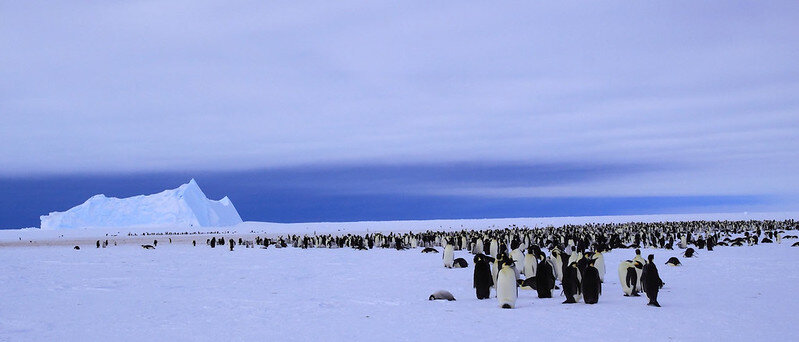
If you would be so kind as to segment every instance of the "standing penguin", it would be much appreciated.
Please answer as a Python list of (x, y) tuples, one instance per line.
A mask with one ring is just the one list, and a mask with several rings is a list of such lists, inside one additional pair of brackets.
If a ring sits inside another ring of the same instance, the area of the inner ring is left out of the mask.
[(494, 284), (491, 273), (490, 262), (493, 262), (493, 259), (480, 253), (474, 256), (474, 264), (475, 262), (474, 271), (473, 286), (476, 290), (476, 295), (478, 299), (486, 299), (490, 297), (490, 289)]
[(500, 261), (501, 268), (498, 275), (497, 284), (497, 297), (501, 308), (507, 309), (511, 309), (515, 307), (515, 303), (518, 297), (518, 284), (516, 280), (516, 273), (514, 264), (512, 259), (506, 256)]
[(517, 279), (520, 279), (523, 272), (524, 265), (524, 261), (525, 257), (524, 254), (519, 247), (519, 241), (513, 241), (511, 245), (513, 250), (509, 253), (514, 262)]
[(640, 296), (636, 290), (637, 282), (638, 278), (636, 270), (636, 264), (631, 260), (627, 260), (620, 263), (618, 270), (619, 277), (621, 286), (625, 296)]
[(562, 281), (563, 261), (561, 256), (561, 252), (556, 249), (551, 252), (551, 254), (552, 254), (550, 258), (553, 268), (555, 276), (558, 281)]
[(657, 300), (659, 290), (663, 285), (662, 279), (660, 277), (657, 269), (654, 263), (654, 255), (650, 254), (648, 257), (649, 263), (643, 267), (641, 281), (643, 284), (644, 291), (649, 299), (648, 305), (657, 307), (661, 307)]
[(600, 249), (594, 253), (592, 257), (594, 260), (594, 266), (597, 270), (599, 274), (600, 280), (602, 282), (604, 282), (604, 276), (606, 272), (604, 257), (602, 253), (604, 251)]
[(562, 282), (562, 286), (566, 299), (563, 304), (577, 303), (580, 299), (581, 293), (581, 289), (579, 273), (576, 262), (572, 262), (569, 266), (564, 269), (564, 273)]
[(444, 248), (443, 259), (444, 267), (448, 268), (452, 268), (454, 263), (454, 245), (451, 243), (447, 243), (445, 247)]
[(600, 274), (598, 270), (595, 266), (595, 262), (593, 259), (585, 269), (582, 280), (582, 291), (584, 300), (586, 304), (596, 304), (601, 293), (601, 283)]
[(499, 252), (499, 245), (497, 240), (495, 239), (492, 239), (491, 238), (489, 251), (491, 255), (492, 256), (496, 258), (500, 256), (498, 254)]
[(552, 267), (545, 257), (542, 257), (538, 265), (535, 280), (536, 287), (538, 298), (552, 298), (551, 291), (555, 285), (555, 278)]
[(524, 258), (524, 267), (523, 272), (526, 278), (530, 278), (535, 276), (538, 264), (537, 260), (537, 256), (534, 247), (530, 246), (527, 253)]

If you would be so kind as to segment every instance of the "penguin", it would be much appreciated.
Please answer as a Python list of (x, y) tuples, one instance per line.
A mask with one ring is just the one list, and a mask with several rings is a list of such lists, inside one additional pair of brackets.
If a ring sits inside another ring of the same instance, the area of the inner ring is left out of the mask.
[(637, 281), (638, 277), (636, 270), (636, 264), (631, 260), (627, 260), (620, 263), (618, 270), (619, 277), (621, 286), (625, 296), (639, 296), (636, 290)]
[(657, 300), (659, 290), (663, 285), (662, 279), (659, 276), (658, 271), (654, 263), (654, 255), (650, 254), (648, 257), (649, 262), (643, 266), (643, 270), (641, 280), (645, 292), (649, 300), (648, 305), (657, 307), (661, 307)]
[(563, 260), (562, 259), (560, 255), (561, 254), (559, 250), (555, 249), (554, 251), (553, 249), (550, 259), (553, 266), (554, 274), (556, 278), (558, 281), (562, 281)]
[(516, 273), (514, 263), (512, 259), (508, 257), (504, 257), (500, 263), (501, 267), (497, 279), (497, 297), (500, 307), (504, 309), (511, 309), (515, 307), (515, 304), (518, 297), (518, 285), (516, 279)]
[(493, 262), (493, 258), (488, 257), (479, 252), (474, 258), (474, 269), (473, 286), (476, 290), (476, 295), (478, 299), (486, 299), (490, 297), (490, 289), (494, 284), (491, 272), (490, 262)]
[(498, 256), (494, 258), (491, 264), (491, 273), (494, 285), (495, 289), (496, 287), (498, 274), (501, 267), (500, 263), (502, 259), (502, 256)]
[(454, 263), (454, 247), (452, 243), (447, 243), (445, 247), (444, 248), (443, 256), (443, 261), (444, 267), (448, 268), (452, 268)]
[(428, 300), (441, 300), (454, 301), (456, 300), (452, 294), (448, 291), (444, 290), (440, 290), (435, 292), (429, 296)]
[[(517, 279), (521, 278), (521, 276), (520, 276), (523, 272), (524, 265), (524, 261), (525, 257), (523, 252), (517, 247), (511, 251), (510, 255), (514, 262)], [(514, 244), (518, 244), (518, 242), (514, 242)]]
[(552, 266), (550, 264), (546, 258), (542, 257), (538, 265), (536, 274), (535, 278), (535, 282), (538, 298), (552, 298), (551, 291), (555, 285), (555, 278)]
[(73, 247), (74, 250), (80, 250), (80, 247), (76, 245), (76, 246)]
[(799, 247), (799, 242), (795, 242), (795, 243), (790, 246), (792, 247)]
[(689, 248), (686, 249), (684, 253), (684, 257), (689, 258), (693, 257), (695, 252), (695, 250), (694, 249), (689, 247)]
[(600, 280), (602, 282), (604, 282), (604, 276), (606, 272), (605, 264), (604, 259), (603, 250), (598, 250), (593, 254), (592, 258), (594, 259), (594, 266), (597, 270), (599, 274)]
[(528, 252), (524, 258), (524, 264), (523, 273), (527, 279), (535, 276), (538, 264), (536, 254), (532, 246), (528, 248)]
[(484, 253), (484, 243), (482, 239), (480, 238), (478, 238), (475, 243), (472, 249), (472, 251), (475, 255)]
[(465, 259), (461, 258), (456, 258), (455, 260), (454, 258), (453, 268), (466, 268), (468, 267), (468, 263)]
[(580, 300), (581, 294), (581, 286), (579, 276), (579, 272), (576, 262), (572, 262), (564, 271), (563, 279), (562, 284), (563, 292), (567, 299), (561, 304), (565, 304), (576, 303)]
[(142, 248), (147, 249), (154, 249), (156, 248), (152, 245), (146, 244), (148, 245), (141, 245)]
[(681, 266), (681, 264), (678, 258), (676, 257), (671, 257), (666, 263), (666, 265), (673, 266)]
[(595, 260), (590, 261), (583, 274), (581, 285), (582, 285), (582, 291), (584, 302), (587, 304), (596, 304), (601, 293), (601, 287), (602, 283), (598, 269), (595, 266)]
[(430, 247), (426, 247), (420, 252), (425, 253), (440, 253), (434, 248)]

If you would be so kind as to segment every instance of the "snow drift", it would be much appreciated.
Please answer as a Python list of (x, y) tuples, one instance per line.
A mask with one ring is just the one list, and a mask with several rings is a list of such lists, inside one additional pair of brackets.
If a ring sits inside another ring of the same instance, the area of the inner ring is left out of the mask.
[(225, 197), (218, 201), (208, 199), (193, 178), (189, 183), (182, 185), (176, 189), (168, 190), (153, 195), (141, 195), (122, 199), (97, 195), (90, 198), (85, 202), (64, 212), (52, 212), (48, 215), (41, 216), (41, 229), (62, 229), (96, 227), (115, 227), (160, 226), (166, 225), (175, 226), (231, 226), (243, 222), (229, 198)]

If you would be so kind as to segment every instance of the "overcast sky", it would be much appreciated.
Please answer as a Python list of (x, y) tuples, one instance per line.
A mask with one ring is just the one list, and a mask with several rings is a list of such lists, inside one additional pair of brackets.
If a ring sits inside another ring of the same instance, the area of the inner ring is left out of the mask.
[(149, 1), (45, 2), (0, 0), (0, 177), (12, 179), (83, 174), (265, 170), (371, 165), (412, 166), (469, 165), (566, 165), (578, 169), (619, 169), (597, 176), (542, 183), (469, 182), (458, 186), (408, 186), (404, 191), (421, 194), (507, 197), (797, 195), (799, 152), (799, 1), (624, 1), (535, 3), (531, 2), (407, 1)]

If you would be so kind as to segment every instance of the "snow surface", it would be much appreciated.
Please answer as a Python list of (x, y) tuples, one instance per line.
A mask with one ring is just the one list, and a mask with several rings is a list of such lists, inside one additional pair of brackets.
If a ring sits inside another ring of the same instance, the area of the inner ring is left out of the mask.
[[(74, 251), (65, 241), (49, 247), (0, 247), (0, 299), (0, 341), (151, 340), (325, 340), (338, 341), (369, 340), (490, 340), (601, 341), (698, 341), (799, 340), (796, 292), (799, 288), (799, 248), (789, 247), (795, 240), (744, 247), (718, 247), (712, 252), (701, 250), (696, 258), (683, 258), (680, 251), (642, 249), (644, 255), (653, 253), (665, 285), (659, 297), (662, 308), (647, 307), (645, 297), (623, 297), (615, 270), (619, 262), (635, 255), (631, 249), (617, 249), (604, 255), (608, 271), (598, 305), (562, 305), (563, 297), (537, 299), (534, 291), (521, 290), (516, 310), (499, 310), (496, 298), (478, 301), (471, 286), (473, 268), (469, 252), (455, 250), (455, 256), (469, 260), (469, 269), (444, 269), (440, 254), (422, 254), (420, 248), (403, 251), (380, 249), (361, 251), (349, 249), (246, 249), (238, 245), (234, 251), (183, 242), (170, 244), (161, 236), (156, 250), (148, 250), (122, 241), (130, 237), (119, 236), (120, 245), (101, 249), (90, 245)], [(438, 290), (449, 290), (457, 301), (427, 301), (428, 296)], [(663, 264), (670, 256), (678, 256), (684, 266), (671, 268)], [(36, 237), (37, 229), (14, 232), (26, 239)], [(485, 221), (460, 221), (469, 226), (484, 226)], [(395, 222), (393, 231), (408, 228)]]
[[(560, 305), (563, 298), (537, 299), (532, 291), (521, 290), (516, 310), (499, 310), (496, 299), (477, 301), (471, 288), (472, 269), (443, 269), (439, 254), (423, 254), (418, 251), (327, 249), (240, 249), (230, 252), (223, 248), (191, 247), (187, 245), (161, 246), (152, 252), (133, 246), (75, 251), (68, 248), (10, 248), (1, 250), (0, 293), (5, 303), (0, 309), (0, 340), (52, 341), (91, 340), (408, 340), (429, 340), (470, 339), (488, 334), (494, 338), (560, 340), (584, 339), (601, 340), (797, 340), (796, 285), (799, 280), (799, 264), (785, 260), (796, 260), (799, 250), (780, 245), (717, 249), (683, 261), (684, 267), (667, 267), (661, 263), (678, 252), (654, 251), (661, 273), (666, 285), (660, 294), (661, 309), (645, 307), (646, 297), (623, 298), (616, 275), (610, 273), (598, 305)], [(440, 288), (453, 292), (457, 302), (429, 302), (426, 297)], [(634, 254), (629, 250), (616, 250), (608, 254), (605, 261), (612, 266)], [(458, 251), (456, 256), (470, 258), (467, 253)]]
[(85, 202), (64, 212), (53, 212), (48, 215), (41, 216), (41, 228), (46, 230), (97, 227), (125, 227), (148, 226), (180, 226), (187, 227), (232, 226), (242, 222), (241, 218), (230, 200), (226, 196), (218, 201), (208, 200), (193, 178), (189, 183), (182, 185), (176, 189), (166, 190), (157, 194), (136, 196), (122, 199), (97, 195), (90, 198)]

